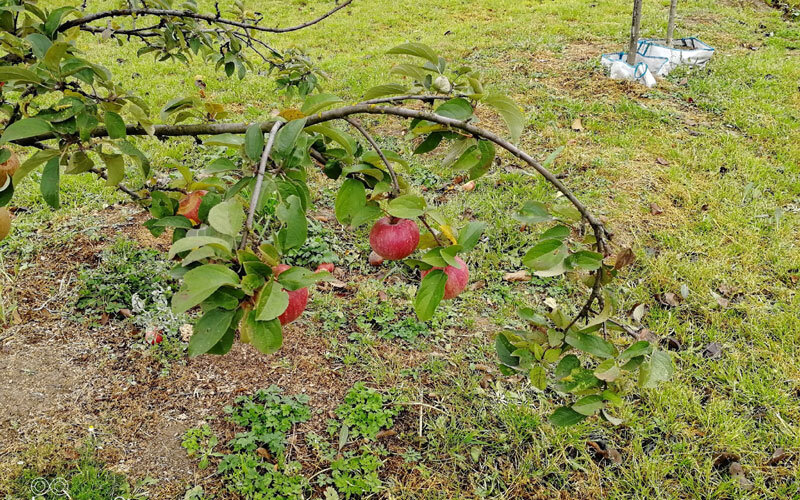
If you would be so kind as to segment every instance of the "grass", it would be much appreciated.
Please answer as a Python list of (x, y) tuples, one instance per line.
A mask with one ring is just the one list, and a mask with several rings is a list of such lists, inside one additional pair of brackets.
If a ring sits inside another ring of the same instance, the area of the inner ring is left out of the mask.
[[(415, 402), (422, 392), (440, 411), (424, 411), (422, 436), (404, 435), (402, 472), (382, 479), (395, 498), (518, 498), (563, 495), (582, 498), (799, 498), (800, 395), (800, 296), (797, 291), (800, 274), (800, 109), (798, 49), (800, 27), (758, 2), (700, 0), (681, 4), (677, 33), (698, 36), (718, 50), (706, 69), (675, 73), (653, 90), (607, 81), (598, 66), (599, 53), (620, 50), (628, 30), (630, 1), (461, 1), (398, 2), (361, 0), (321, 26), (273, 39), (278, 47), (301, 46), (332, 76), (325, 89), (353, 101), (371, 86), (388, 81), (388, 69), (397, 61), (383, 52), (406, 39), (428, 43), (450, 59), (481, 69), (493, 88), (510, 93), (524, 106), (529, 120), (521, 145), (541, 159), (561, 145), (567, 148), (553, 167), (586, 203), (609, 222), (618, 246), (632, 246), (638, 259), (619, 289), (624, 311), (640, 303), (649, 307), (642, 325), (681, 344), (674, 357), (678, 372), (670, 384), (629, 398), (621, 411), (626, 422), (617, 428), (593, 419), (571, 429), (555, 429), (545, 422), (554, 404), (522, 383), (486, 375), (479, 367), (494, 363), (491, 333), (515, 322), (514, 309), (522, 304), (540, 308), (546, 296), (568, 295), (573, 285), (561, 282), (506, 283), (502, 274), (520, 269), (522, 251), (535, 235), (521, 231), (507, 214), (528, 199), (551, 199), (551, 189), (507, 158), (470, 193), (451, 192), (445, 212), (459, 218), (468, 213), (493, 224), (490, 234), (470, 255), (473, 282), (486, 281), (486, 286), (446, 305), (434, 327), (409, 343), (359, 326), (350, 311), (386, 317), (376, 299), (383, 290), (398, 308), (407, 308), (413, 280), (390, 290), (372, 274), (360, 281), (357, 295), (346, 299), (318, 294), (308, 332), (327, 344), (333, 357)], [(120, 48), (83, 37), (79, 43), (157, 109), (171, 98), (194, 93), (193, 75), (203, 74), (211, 97), (226, 104), (238, 119), (266, 119), (271, 111), (296, 104), (274, 93), (270, 78), (251, 75), (241, 82), (222, 78), (208, 66), (182, 67), (135, 57), (135, 45)], [(61, 211), (52, 213), (39, 199), (36, 173), (13, 202), (29, 209), (17, 218), (13, 235), (0, 249), (3, 270), (30, 264), (43, 245), (59, 244), (90, 221), (89, 214), (121, 197), (83, 175), (64, 180)], [(258, 5), (267, 20), (285, 26), (309, 17), (304, 0)], [(367, 273), (364, 231), (337, 236), (345, 266)], [(174, 140), (147, 145), (156, 166), (191, 158), (192, 141)], [(430, 158), (414, 161), (409, 174), (420, 182), (438, 186), (450, 177)], [(645, 4), (643, 36), (658, 36), (664, 31), (668, 1)], [(720, 457), (736, 457), (753, 487), (743, 489)], [(587, 440), (620, 450), (621, 465), (597, 457)], [(660, 305), (657, 294), (689, 290), (677, 308)], [(354, 333), (345, 345), (329, 339), (330, 330)], [(776, 465), (766, 465), (779, 447), (792, 457)], [(320, 186), (318, 203), (331, 204), (330, 187)], [(703, 354), (712, 341), (722, 346), (719, 358)], [(569, 125), (580, 116), (585, 130), (576, 134)], [(388, 128), (382, 119), (365, 122)]]

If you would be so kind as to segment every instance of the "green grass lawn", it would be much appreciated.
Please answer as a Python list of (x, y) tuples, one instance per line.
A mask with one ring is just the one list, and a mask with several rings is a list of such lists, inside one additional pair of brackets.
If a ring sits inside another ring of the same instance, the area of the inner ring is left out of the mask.
[[(421, 1), (356, 0), (352, 6), (313, 28), (270, 38), (276, 48), (301, 47), (331, 76), (324, 89), (354, 102), (370, 87), (393, 80), (388, 71), (397, 60), (384, 51), (404, 41), (423, 41), (452, 61), (482, 70), (489, 85), (511, 95), (524, 107), (528, 122), (520, 144), (538, 159), (565, 145), (553, 169), (613, 230), (617, 247), (632, 246), (638, 260), (617, 285), (623, 312), (645, 303), (644, 326), (660, 336), (674, 338), (675, 379), (656, 390), (634, 391), (621, 411), (625, 423), (616, 427), (593, 418), (568, 430), (551, 427), (545, 417), (555, 408), (550, 395), (537, 394), (526, 382), (486, 377), (474, 366), (494, 363), (492, 334), (516, 322), (516, 306), (542, 307), (545, 297), (569, 295), (575, 285), (558, 281), (504, 282), (503, 274), (522, 269), (521, 256), (537, 232), (521, 232), (509, 213), (529, 199), (552, 199), (554, 191), (507, 156), (471, 193), (453, 192), (444, 210), (457, 218), (468, 211), (491, 224), (490, 237), (469, 256), (474, 282), (485, 280), (487, 285), (444, 307), (429, 331), (409, 342), (366, 331), (346, 344), (331, 345), (332, 356), (367, 374), (373, 383), (416, 399), (421, 388), (435, 395), (440, 412), (425, 414), (423, 436), (414, 445), (421, 455), (404, 476), (382, 478), (393, 498), (555, 498), (562, 491), (566, 498), (800, 498), (800, 293), (800, 26), (760, 2), (703, 0), (682, 3), (676, 34), (699, 37), (717, 50), (706, 69), (675, 72), (653, 89), (606, 80), (599, 65), (599, 54), (621, 50), (629, 27), (630, 1), (457, 0)], [(191, 68), (136, 57), (136, 46), (118, 47), (83, 36), (79, 45), (112, 70), (128, 89), (139, 91), (155, 111), (171, 98), (195, 93), (193, 77), (203, 75), (211, 97), (226, 104), (236, 120), (267, 120), (272, 111), (297, 104), (276, 93), (270, 76), (250, 73), (243, 81), (227, 79), (199, 61)], [(61, 211), (52, 213), (38, 198), (38, 184), (28, 181), (13, 202), (30, 210), (17, 218), (11, 240), (0, 246), (3, 269), (31, 265), (40, 249), (69, 237), (70, 232), (36, 232), (43, 222), (80, 231), (88, 215), (121, 196), (84, 175), (64, 179)], [(353, 299), (320, 296), (313, 302), (309, 333), (325, 339), (326, 325), (337, 324), (337, 313), (387, 316), (374, 299), (384, 286), (377, 278), (364, 280)], [(329, 7), (326, 2), (291, 0), (257, 7), (273, 25), (291, 25)], [(195, 159), (192, 140), (147, 143), (157, 168)], [(668, 0), (645, 3), (642, 36), (658, 37), (665, 31)], [(418, 182), (447, 183), (451, 179), (433, 157), (412, 162), (407, 176)], [(410, 366), (381, 354), (389, 342), (416, 353)], [(597, 459), (587, 440), (620, 450), (621, 464)], [(334, 186), (318, 186), (317, 203), (330, 206)], [(660, 304), (658, 295), (670, 292), (686, 297), (675, 307)], [(728, 472), (729, 461), (740, 461), (749, 487)], [(399, 305), (409, 296), (408, 286), (386, 290)], [(383, 120), (364, 119), (379, 132), (398, 130)], [(779, 447), (791, 456), (774, 466), (767, 463)], [(364, 232), (358, 232), (357, 251), (368, 248)], [(584, 131), (571, 130), (574, 119), (581, 118)], [(0, 312), (7, 315), (14, 305), (8, 298)], [(719, 353), (708, 352), (711, 342), (719, 345)], [(10, 289), (8, 274), (0, 286)], [(445, 359), (430, 353), (445, 350)]]

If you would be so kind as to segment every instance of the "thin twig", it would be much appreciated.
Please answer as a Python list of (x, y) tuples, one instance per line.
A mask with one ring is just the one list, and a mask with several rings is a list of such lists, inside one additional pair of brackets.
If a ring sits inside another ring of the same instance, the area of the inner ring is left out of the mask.
[[(122, 184), (117, 184), (116, 188), (129, 196), (136, 201), (141, 201), (143, 198), (133, 191), (128, 188)], [(93, 173), (106, 180), (108, 179), (106, 173), (96, 168), (91, 168), (93, 169), (88, 170)]]
[(259, 165), (259, 168), (256, 177), (256, 181), (251, 198), (245, 229), (239, 249), (245, 249), (249, 233), (252, 229), (256, 208), (259, 202), (261, 194), (261, 188), (267, 165), (277, 132), (283, 123), (277, 120), (271, 128), (267, 143), (263, 150)]
[(346, 121), (360, 132), (370, 144), (379, 156), (388, 169), (392, 184), (392, 188), (391, 197), (396, 197), (399, 195), (400, 191), (398, 180), (395, 171), (381, 149), (376, 142), (364, 127), (356, 119), (347, 117), (345, 120)]
[(442, 243), (427, 221), (427, 220), (424, 214), (423, 214), (418, 217), (427, 230), (430, 232), (439, 246), (442, 246)]
[(270, 33), (283, 33), (300, 30), (318, 23), (350, 4), (354, 0), (347, 0), (317, 18), (297, 25), (283, 28), (271, 28), (259, 26), (254, 24), (221, 18), (214, 15), (201, 14), (187, 10), (153, 9), (149, 8), (137, 9), (115, 9), (92, 14), (63, 23), (58, 27), (57, 32), (62, 32), (77, 26), (81, 27), (97, 20), (112, 17), (142, 16), (147, 15), (167, 17), (175, 17), (200, 20), (213, 24), (221, 24)]

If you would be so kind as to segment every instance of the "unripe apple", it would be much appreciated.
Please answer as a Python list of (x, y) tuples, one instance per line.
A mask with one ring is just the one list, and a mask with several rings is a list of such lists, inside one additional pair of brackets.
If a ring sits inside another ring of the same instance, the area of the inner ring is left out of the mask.
[(455, 259), (460, 266), (460, 268), (448, 265), (446, 268), (437, 267), (421, 272), (423, 278), (431, 271), (435, 269), (443, 269), (447, 277), (443, 299), (446, 300), (452, 299), (459, 295), (465, 288), (469, 280), (469, 270), (467, 265), (460, 257), (456, 256)]
[(146, 331), (145, 336), (145, 340), (148, 344), (153, 345), (159, 344), (163, 341), (163, 337), (160, 329), (156, 328), (151, 328)]
[(326, 271), (330, 273), (333, 273), (335, 269), (335, 265), (332, 263), (321, 263), (316, 269), (315, 273), (316, 272)]
[(185, 216), (195, 225), (200, 224), (199, 215), (199, 210), (203, 197), (209, 192), (205, 190), (199, 190), (190, 193), (182, 198), (179, 203), (177, 214)]
[(0, 207), (0, 240), (4, 239), (10, 231), (11, 227), (11, 216), (9, 210), (5, 207)]
[(382, 257), (376, 253), (377, 252), (372, 251), (369, 256), (369, 264), (375, 267), (381, 266), (384, 261), (383, 257)]
[[(291, 291), (284, 288), (283, 290), (289, 295), (289, 302), (287, 308), (278, 318), (283, 327), (299, 318), (306, 308), (308, 300), (309, 294), (308, 288), (303, 288)], [(276, 277), (286, 270), (292, 267), (283, 263), (273, 267), (273, 272)]]
[(413, 253), (419, 244), (420, 236), (419, 228), (413, 220), (390, 217), (385, 217), (378, 220), (371, 229), (369, 241), (374, 252), (385, 259), (390, 260), (398, 260), (403, 259)]

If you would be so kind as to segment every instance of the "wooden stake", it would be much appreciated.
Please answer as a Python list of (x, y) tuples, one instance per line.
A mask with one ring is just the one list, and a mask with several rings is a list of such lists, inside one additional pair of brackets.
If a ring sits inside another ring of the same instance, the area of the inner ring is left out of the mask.
[(673, 43), (673, 38), (674, 32), (677, 7), (678, 0), (671, 0), (666, 38), (666, 45), (671, 48)]
[(634, 65), (636, 60), (636, 55), (638, 47), (639, 36), (642, 8), (642, 0), (634, 0), (632, 20), (630, 41), (627, 54), (627, 63), (630, 65)]

